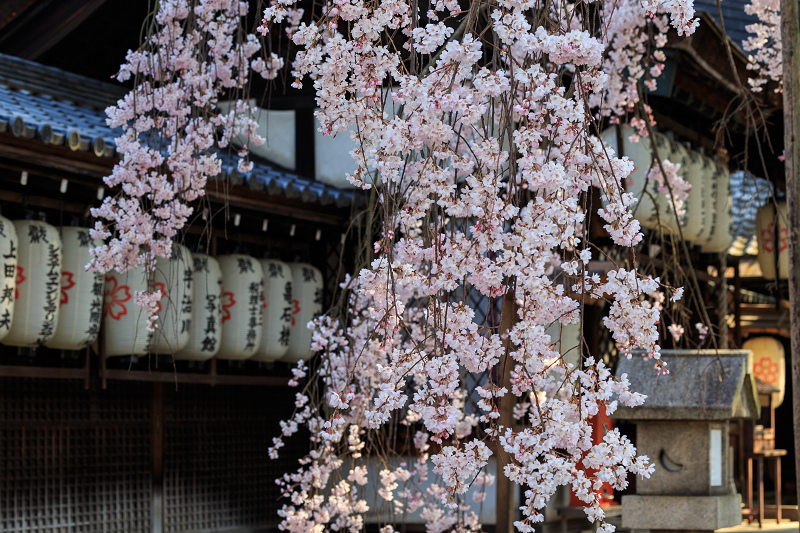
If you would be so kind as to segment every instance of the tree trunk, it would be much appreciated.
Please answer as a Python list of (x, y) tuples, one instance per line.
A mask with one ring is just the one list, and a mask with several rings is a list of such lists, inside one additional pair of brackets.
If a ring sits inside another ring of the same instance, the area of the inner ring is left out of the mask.
[[(498, 436), (497, 441), (496, 509), (496, 518), (495, 529), (496, 533), (512, 533), (515, 513), (514, 504), (514, 492), (516, 488), (515, 484), (503, 474), (503, 467), (510, 462), (508, 455), (500, 444)], [(508, 388), (508, 393), (500, 399), (499, 409), (500, 413), (499, 424), (505, 428), (512, 427), (514, 422), (513, 413), (515, 396), (511, 392), (511, 373), (514, 363), (509, 353), (511, 342), (509, 338), (506, 342), (506, 358), (499, 364), (502, 371), (502, 386)], [(501, 316), (500, 333), (508, 333), (513, 327), (515, 311), (513, 288), (508, 290), (503, 299)]]
[[(791, 333), (791, 361), (795, 466), (797, 486), (800, 487), (800, 202), (800, 179), (796, 176), (800, 169), (800, 139), (795, 138), (800, 127), (800, 45), (800, 23), (798, 19), (798, 0), (781, 0), (781, 28), (783, 63), (784, 144), (787, 203), (787, 220), (789, 248), (789, 290)], [(798, 497), (800, 504), (800, 491), (797, 491)]]

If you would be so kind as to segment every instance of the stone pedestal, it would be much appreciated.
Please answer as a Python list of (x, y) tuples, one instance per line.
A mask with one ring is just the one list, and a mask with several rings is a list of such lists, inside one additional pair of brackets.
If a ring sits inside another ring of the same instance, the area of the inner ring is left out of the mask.
[(623, 510), (622, 527), (627, 529), (672, 530), (698, 530), (711, 531), (722, 528), (736, 526), (742, 524), (741, 511), (741, 497), (738, 493), (721, 496), (687, 496), (665, 495), (636, 495), (623, 496), (622, 501)]

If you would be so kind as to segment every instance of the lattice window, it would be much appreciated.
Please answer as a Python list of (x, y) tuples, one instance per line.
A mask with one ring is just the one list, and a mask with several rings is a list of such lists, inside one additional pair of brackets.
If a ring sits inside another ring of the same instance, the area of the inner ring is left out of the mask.
[(278, 432), (278, 421), (290, 414), (293, 408), (293, 395), (288, 389), (246, 388), (218, 388), (210, 391), (207, 387), (191, 387), (182, 385), (178, 391), (169, 391), (166, 397), (164, 448), (164, 496), (165, 506), (164, 531), (169, 532), (214, 531), (242, 527), (268, 526), (276, 524), (280, 506), (278, 490), (274, 480), (284, 472), (294, 469), (302, 447), (295, 442), (283, 449), (280, 460), (272, 461), (267, 458), (267, 449)]
[(147, 385), (118, 383), (113, 390), (101, 393), (85, 391), (80, 382), (5, 379), (0, 380), (0, 515), (0, 529), (6, 533), (63, 532), (118, 532), (147, 531), (150, 526), (150, 450)]

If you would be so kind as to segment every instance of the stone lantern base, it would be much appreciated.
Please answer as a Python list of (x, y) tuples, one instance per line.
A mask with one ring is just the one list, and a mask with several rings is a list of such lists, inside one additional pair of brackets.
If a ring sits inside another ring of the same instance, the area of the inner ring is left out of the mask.
[(741, 494), (728, 494), (715, 496), (641, 495), (627, 495), (622, 498), (623, 513), (622, 527), (626, 529), (668, 530), (697, 531), (708, 531), (740, 525), (742, 521), (741, 514)]

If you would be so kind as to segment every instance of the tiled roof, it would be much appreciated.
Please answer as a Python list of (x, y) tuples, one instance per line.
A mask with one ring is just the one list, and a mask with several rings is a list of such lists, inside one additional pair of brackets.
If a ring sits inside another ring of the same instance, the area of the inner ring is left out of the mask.
[[(114, 103), (126, 93), (124, 88), (0, 53), (0, 132), (10, 131), (14, 136), (35, 139), (47, 144), (65, 145), (73, 150), (92, 151), (99, 157), (111, 157), (115, 156), (114, 139), (122, 132), (107, 127), (104, 109)], [(272, 194), (279, 194), (325, 205), (334, 204), (340, 207), (363, 202), (363, 194), (357, 190), (344, 190), (305, 178), (293, 172), (281, 169), (265, 161), (254, 159), (254, 169), (249, 175), (240, 177), (235, 175), (235, 163), (231, 164), (227, 155), (221, 154), (225, 171), (233, 176), (234, 181), (245, 182), (253, 189), (265, 189)]]
[[(746, 30), (746, 26), (754, 23), (758, 21), (756, 16), (746, 14), (744, 9), (750, 0), (721, 0), (720, 5), (724, 21), (726, 33), (737, 45), (741, 47), (744, 40), (748, 38), (751, 34)], [(696, 11), (706, 11), (719, 25), (719, 13), (716, 0), (694, 0), (694, 6)]]

